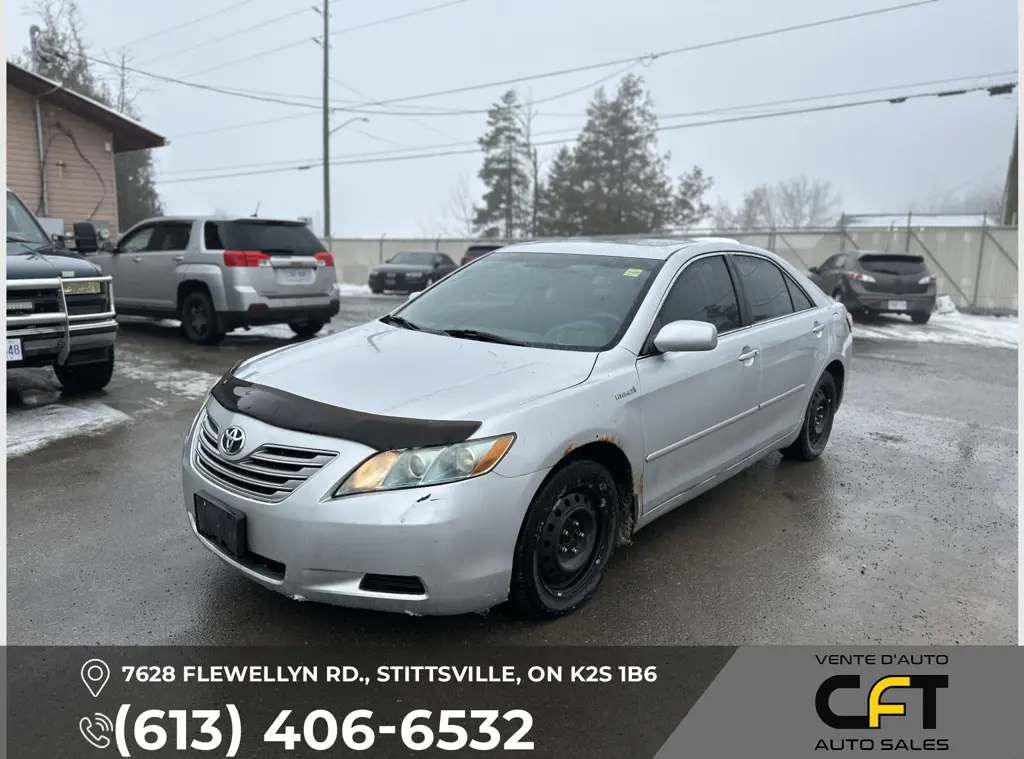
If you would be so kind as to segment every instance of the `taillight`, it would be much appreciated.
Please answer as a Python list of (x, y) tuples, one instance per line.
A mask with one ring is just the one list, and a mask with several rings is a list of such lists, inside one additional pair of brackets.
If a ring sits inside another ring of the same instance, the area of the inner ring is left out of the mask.
[(227, 250), (223, 254), (224, 265), (230, 267), (270, 267), (270, 256), (264, 253), (256, 251), (245, 251)]
[(315, 254), (314, 258), (318, 261), (318, 265), (324, 267), (328, 266), (333, 268), (334, 264), (332, 254), (325, 252), (320, 252)]
[(853, 320), (852, 316), (849, 311), (845, 311), (845, 320), (849, 331), (852, 332), (853, 330)]
[(846, 275), (848, 279), (855, 281), (874, 283), (876, 282), (875, 278), (870, 275), (857, 272), (847, 272)]
[(934, 284), (936, 281), (936, 275), (932, 274), (921, 278), (918, 282), (919, 285), (923, 285)]

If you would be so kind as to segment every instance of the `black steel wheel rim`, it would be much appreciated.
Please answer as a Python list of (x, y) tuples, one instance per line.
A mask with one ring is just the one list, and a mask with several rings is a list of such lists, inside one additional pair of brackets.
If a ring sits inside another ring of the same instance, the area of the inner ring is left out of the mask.
[(210, 327), (209, 318), (204, 304), (198, 301), (194, 301), (189, 304), (189, 323), (192, 330), (196, 335), (204, 336)]
[(809, 406), (807, 428), (808, 441), (812, 447), (816, 448), (825, 442), (830, 432), (832, 421), (832, 400), (824, 385), (819, 385), (813, 394)]
[(540, 537), (538, 556), (539, 578), (545, 589), (553, 595), (571, 596), (584, 587), (593, 575), (599, 560), (607, 526), (598, 507), (598, 500), (594, 495), (581, 490), (575, 490), (562, 495), (548, 515)]

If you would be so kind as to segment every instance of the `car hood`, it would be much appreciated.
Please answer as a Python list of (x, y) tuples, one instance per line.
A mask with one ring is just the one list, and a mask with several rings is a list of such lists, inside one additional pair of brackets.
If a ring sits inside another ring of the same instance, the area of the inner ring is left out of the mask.
[(384, 264), (374, 268), (373, 273), (402, 273), (417, 272), (424, 273), (432, 271), (433, 267), (429, 265), (411, 264)]
[(490, 416), (583, 382), (590, 374), (598, 354), (584, 352), (548, 350), (480, 342), (403, 329), (374, 322), (260, 357), (235, 372), (238, 378), (320, 402), (365, 413), (412, 418), (485, 421)]
[(8, 243), (6, 250), (6, 279), (45, 279), (65, 276), (86, 277), (97, 276), (100, 272), (98, 267), (73, 252), (61, 250), (51, 246), (42, 250), (20, 243)]

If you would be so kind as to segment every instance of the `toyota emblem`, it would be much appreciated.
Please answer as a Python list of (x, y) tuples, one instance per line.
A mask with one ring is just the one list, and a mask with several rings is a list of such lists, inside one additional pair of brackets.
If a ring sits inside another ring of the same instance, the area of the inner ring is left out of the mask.
[(220, 439), (220, 446), (223, 453), (230, 456), (238, 454), (244, 446), (245, 440), (245, 433), (239, 426), (231, 426), (225, 430)]

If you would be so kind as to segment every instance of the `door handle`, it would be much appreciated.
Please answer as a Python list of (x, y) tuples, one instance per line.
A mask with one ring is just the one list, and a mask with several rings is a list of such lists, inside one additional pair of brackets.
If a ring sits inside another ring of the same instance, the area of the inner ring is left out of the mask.
[(759, 350), (755, 349), (748, 349), (737, 358), (741, 362), (745, 362), (752, 359), (757, 357), (759, 354)]
[(815, 323), (811, 331), (817, 335), (820, 335), (823, 331), (826, 325), (816, 322)]
[(142, 258), (141, 256), (136, 256), (132, 258), (132, 259), (134, 263), (141, 263), (143, 259)]
[(180, 262), (184, 260), (186, 256), (182, 255), (178, 255), (173, 257), (174, 262)]

